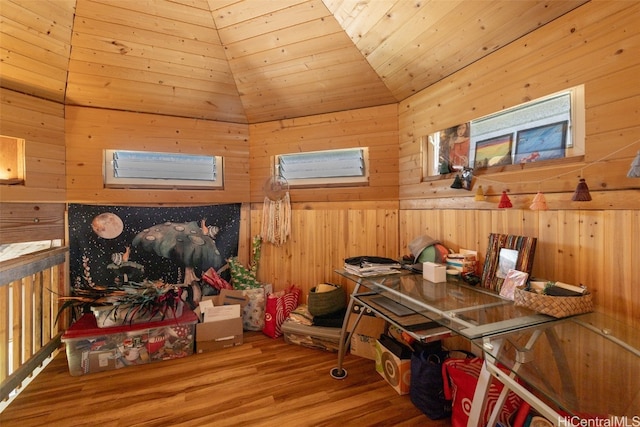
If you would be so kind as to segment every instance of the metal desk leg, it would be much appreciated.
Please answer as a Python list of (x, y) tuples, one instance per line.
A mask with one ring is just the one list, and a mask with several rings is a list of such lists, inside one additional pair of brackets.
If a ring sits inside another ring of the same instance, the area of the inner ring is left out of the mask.
[[(568, 371), (566, 358), (556, 341), (557, 337), (554, 330), (545, 328), (544, 330), (536, 330), (529, 339), (521, 353), (521, 357), (516, 357), (516, 362), (508, 374), (503, 371), (495, 364), (496, 358), (502, 345), (502, 339), (498, 340), (485, 339), (485, 350), (487, 354), (482, 371), (486, 371), (504, 385), (488, 421), (488, 426), (496, 425), (498, 418), (509, 392), (512, 391), (528, 403), (543, 416), (550, 421), (555, 421), (555, 426), (560, 418), (559, 414), (534, 395), (515, 379), (516, 375), (522, 364), (527, 362), (527, 355), (543, 332), (548, 336), (555, 360), (559, 369)], [(481, 387), (478, 382), (472, 410), (476, 409), (475, 416), (480, 417), (486, 403), (483, 400), (481, 408), (476, 408), (480, 403), (476, 404), (476, 398)], [(569, 384), (563, 384), (563, 391), (573, 390), (573, 384), (571, 380)], [(467, 425), (471, 427), (471, 414)], [(477, 427), (479, 419), (473, 425)], [(488, 393), (488, 389), (482, 391)]]
[[(532, 334), (524, 348), (520, 353), (522, 355), (520, 358), (516, 357), (517, 360), (508, 376), (510, 378), (514, 378), (521, 365), (525, 362), (526, 356), (542, 333), (539, 329)], [(495, 426), (497, 422), (502, 409), (506, 401), (510, 388), (504, 381), (501, 381), (504, 386), (499, 396), (487, 424)], [(489, 340), (485, 340), (485, 348), (490, 351), (490, 356), (485, 359), (485, 363), (488, 364), (489, 371), (497, 378), (496, 371), (501, 373), (500, 377), (504, 378), (508, 374), (504, 374), (495, 364), (495, 360), (494, 356), (498, 354), (498, 352), (494, 352), (490, 347), (494, 345)]]
[[(467, 427), (482, 427), (484, 409), (485, 409), (492, 379), (492, 375), (488, 368), (487, 356), (486, 356), (479, 376), (474, 395), (471, 408), (468, 419)], [(492, 346), (491, 350), (485, 347), (485, 351), (490, 353), (495, 356), (499, 351), (502, 344), (502, 339), (495, 339), (490, 342), (485, 338), (485, 342)]]
[[(361, 310), (350, 331), (347, 333), (348, 324), (353, 307), (356, 301), (350, 296), (341, 330), (338, 352), (338, 365), (330, 370), (330, 375), (335, 379), (343, 379), (347, 377), (347, 372), (343, 367), (343, 363), (346, 352), (348, 350), (352, 335), (360, 320), (365, 310)], [(354, 290), (351, 295), (358, 293), (361, 283), (359, 279), (356, 283)]]

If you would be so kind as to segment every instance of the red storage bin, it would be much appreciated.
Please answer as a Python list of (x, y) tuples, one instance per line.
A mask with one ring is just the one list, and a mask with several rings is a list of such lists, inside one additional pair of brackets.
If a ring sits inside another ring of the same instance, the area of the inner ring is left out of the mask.
[(106, 328), (99, 328), (94, 315), (90, 313), (85, 314), (72, 325), (62, 336), (62, 341), (65, 345), (70, 375), (76, 376), (165, 360), (184, 357), (193, 354), (194, 346), (195, 326), (198, 320), (196, 314), (190, 310), (185, 310), (181, 317), (161, 321)]

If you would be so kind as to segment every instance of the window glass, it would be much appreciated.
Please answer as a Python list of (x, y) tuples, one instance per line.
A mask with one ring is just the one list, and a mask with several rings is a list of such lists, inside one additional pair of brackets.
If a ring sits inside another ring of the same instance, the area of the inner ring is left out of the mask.
[(109, 187), (125, 187), (144, 188), (163, 187), (172, 188), (176, 187), (181, 188), (222, 188), (222, 158), (218, 156), (192, 155), (177, 153), (148, 152), (119, 150), (105, 150), (105, 185)]
[(276, 166), (277, 174), (287, 180), (291, 185), (352, 184), (368, 182), (367, 153), (367, 148), (355, 148), (299, 153), (283, 154), (276, 157)]

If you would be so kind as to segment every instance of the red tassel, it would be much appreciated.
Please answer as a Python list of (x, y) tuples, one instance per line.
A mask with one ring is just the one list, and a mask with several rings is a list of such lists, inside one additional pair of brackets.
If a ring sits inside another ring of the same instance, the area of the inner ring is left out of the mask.
[(498, 207), (501, 208), (511, 208), (512, 206), (512, 204), (505, 190), (504, 192), (503, 190), (502, 194)]

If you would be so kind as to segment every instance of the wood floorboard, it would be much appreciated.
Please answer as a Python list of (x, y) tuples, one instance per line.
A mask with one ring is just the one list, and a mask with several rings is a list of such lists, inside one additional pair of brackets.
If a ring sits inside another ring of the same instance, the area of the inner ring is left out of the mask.
[(76, 377), (69, 375), (65, 353), (61, 352), (0, 415), (0, 426), (5, 427), (58, 426), (124, 427), (207, 426), (407, 426), (450, 427), (450, 420), (432, 421), (412, 404), (408, 396), (399, 396), (375, 370), (373, 361), (350, 355), (345, 356), (344, 366), (349, 372), (344, 380), (333, 379), (328, 373), (337, 363), (337, 354), (288, 344), (282, 338), (274, 340), (258, 332), (246, 332), (243, 346), (210, 353), (193, 355), (185, 358)]

